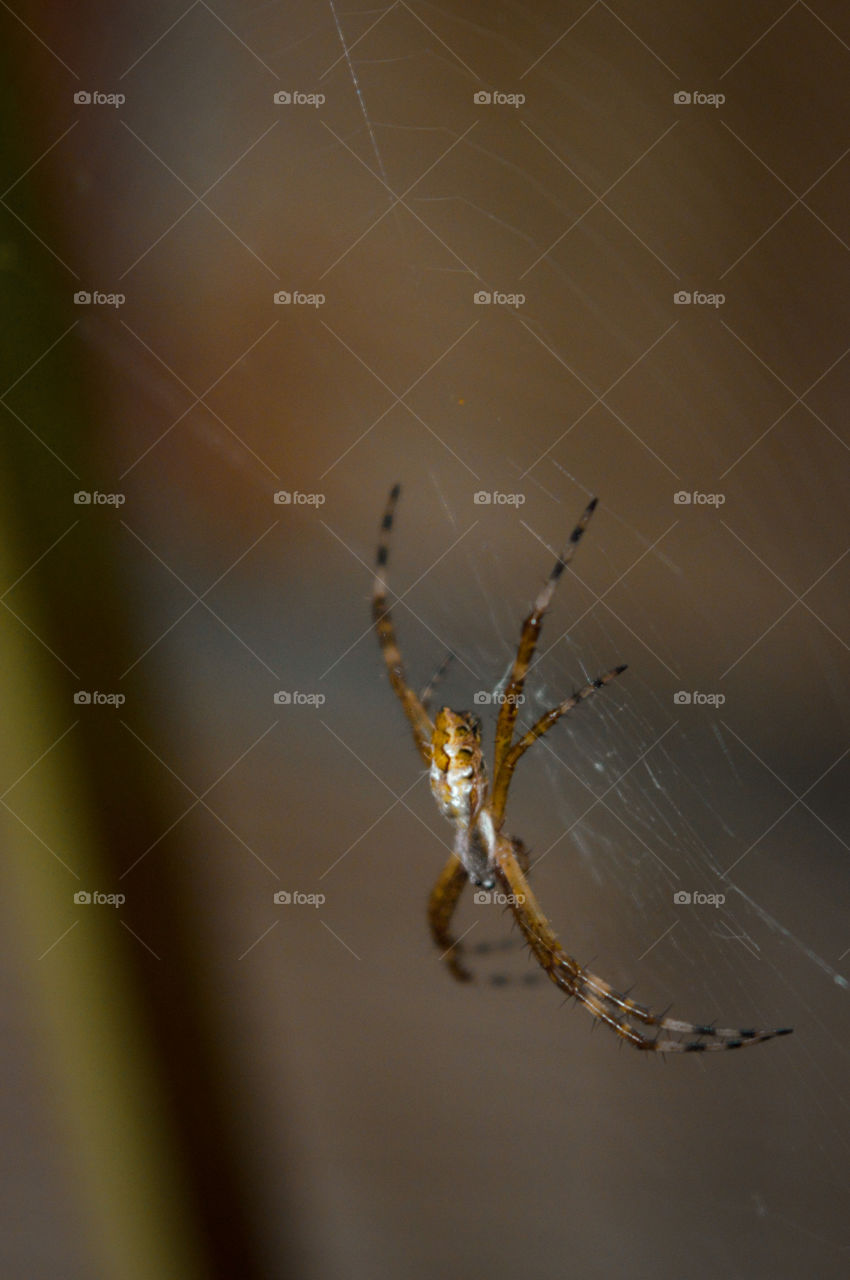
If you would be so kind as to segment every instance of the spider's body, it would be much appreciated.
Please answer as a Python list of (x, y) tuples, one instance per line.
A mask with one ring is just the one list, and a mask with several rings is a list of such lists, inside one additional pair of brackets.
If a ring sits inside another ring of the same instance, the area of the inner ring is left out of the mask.
[(468, 712), (456, 712), (445, 706), (437, 715), (431, 742), (431, 760), (430, 777), (431, 789), (441, 813), (450, 821), (471, 825), (477, 817), (487, 794), (486, 769), (481, 748), (481, 728), (479, 719)]
[(473, 884), (493, 888), (495, 883), (490, 854), (492, 843), (492, 825), (485, 822), (483, 831), (478, 828), (487, 801), (488, 783), (481, 743), (481, 727), (479, 719), (469, 712), (456, 712), (445, 706), (436, 716), (431, 746), (430, 786), (441, 814), (456, 828), (455, 853), (462, 863)]
[[(421, 696), (408, 685), (389, 609), (384, 574), (388, 558), (388, 539), (401, 486), (393, 487), (382, 522), (373, 595), (373, 619), (391, 684), (411, 725), (417, 749), (429, 769), (431, 789), (441, 813), (455, 828), (454, 850), (431, 895), (429, 917), (432, 934), (456, 979), (470, 979), (459, 947), (448, 931), (452, 916), (466, 882), (492, 889), (499, 882), (508, 896), (507, 901), (530, 948), (550, 980), (638, 1049), (662, 1052), (697, 1052), (738, 1048), (790, 1033), (790, 1028), (767, 1031), (724, 1029), (655, 1015), (583, 967), (563, 950), (526, 880), (527, 856), (521, 841), (502, 832), (508, 791), (516, 764), (533, 743), (575, 707), (621, 674), (627, 668), (617, 665), (538, 718), (519, 738), (513, 736), (526, 675), (558, 580), (569, 563), (597, 504), (595, 499), (589, 503), (523, 624), (519, 644), (500, 708), (496, 731), (491, 792), (482, 750), (480, 721), (472, 713), (443, 707), (432, 722), (427, 710), (432, 690), (448, 663), (444, 663)], [(633, 1024), (656, 1028), (655, 1035), (647, 1035)]]

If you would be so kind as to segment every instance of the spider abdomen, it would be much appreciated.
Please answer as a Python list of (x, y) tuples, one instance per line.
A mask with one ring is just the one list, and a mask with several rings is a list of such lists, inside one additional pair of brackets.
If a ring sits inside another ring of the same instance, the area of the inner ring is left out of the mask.
[(462, 862), (473, 884), (492, 888), (495, 882), (490, 851), (492, 843), (492, 823), (487, 823), (488, 838), (478, 827), (488, 818), (487, 804), (488, 782), (481, 746), (481, 726), (477, 717), (468, 712), (455, 712), (446, 707), (437, 714), (431, 744), (431, 762), (430, 777), (431, 789), (441, 813), (455, 828), (455, 853)]
[(474, 822), (486, 800), (488, 785), (481, 745), (480, 720), (469, 712), (455, 712), (446, 706), (436, 716), (431, 746), (430, 784), (432, 792), (442, 815), (454, 824), (463, 823), (467, 826)]

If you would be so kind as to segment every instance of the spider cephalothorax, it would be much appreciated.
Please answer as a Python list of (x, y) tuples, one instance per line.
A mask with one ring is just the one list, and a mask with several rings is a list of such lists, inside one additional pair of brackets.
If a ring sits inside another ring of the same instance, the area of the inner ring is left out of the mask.
[[(388, 539), (401, 486), (394, 485), (382, 520), (373, 597), (373, 619), (390, 681), (412, 727), (415, 743), (430, 772), (431, 789), (441, 812), (455, 828), (454, 850), (432, 893), (428, 910), (432, 934), (454, 976), (465, 981), (471, 976), (463, 962), (461, 948), (450, 933), (451, 918), (466, 882), (492, 889), (498, 881), (506, 892), (506, 900), (535, 958), (555, 984), (636, 1048), (664, 1053), (735, 1049), (790, 1033), (790, 1027), (764, 1032), (694, 1024), (656, 1015), (589, 971), (563, 950), (527, 882), (527, 855), (522, 842), (503, 833), (504, 813), (513, 772), (522, 755), (562, 717), (622, 673), (626, 666), (615, 666), (542, 715), (518, 737), (514, 737), (518, 709), (544, 617), (558, 581), (572, 557), (597, 504), (594, 498), (585, 510), (523, 624), (519, 644), (501, 702), (495, 736), (492, 794), (489, 790), (481, 743), (481, 724), (473, 714), (441, 708), (432, 724), (428, 711), (431, 691), (447, 666), (446, 661), (420, 696), (407, 682), (389, 608), (384, 574), (388, 560)], [(634, 1024), (656, 1029), (652, 1036), (640, 1030)]]

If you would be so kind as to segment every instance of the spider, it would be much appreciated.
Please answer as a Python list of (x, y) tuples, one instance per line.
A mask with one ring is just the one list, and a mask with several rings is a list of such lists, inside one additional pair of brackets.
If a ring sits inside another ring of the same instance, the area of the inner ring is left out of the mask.
[[(585, 968), (563, 950), (528, 883), (528, 854), (521, 841), (502, 832), (506, 803), (513, 772), (524, 753), (561, 718), (627, 670), (624, 664), (614, 667), (547, 712), (515, 739), (514, 731), (524, 683), (557, 582), (572, 559), (597, 504), (595, 497), (587, 506), (523, 624), (496, 727), (491, 793), (482, 749), (480, 720), (472, 713), (443, 707), (431, 722), (429, 707), (433, 690), (450, 662), (451, 654), (419, 696), (408, 684), (387, 599), (386, 571), (390, 536), (401, 485), (397, 484), (391, 490), (380, 528), (372, 603), (373, 620), (391, 685), (412, 728), (415, 744), (430, 773), (430, 786), (439, 810), (454, 828), (454, 849), (433, 890), (428, 904), (431, 933), (456, 980), (471, 979), (449, 925), (466, 882), (492, 890), (498, 883), (532, 953), (552, 982), (636, 1049), (664, 1053), (737, 1049), (791, 1033), (792, 1027), (767, 1031), (726, 1029), (707, 1024), (694, 1024), (655, 1014)], [(653, 1035), (639, 1028), (655, 1028)]]

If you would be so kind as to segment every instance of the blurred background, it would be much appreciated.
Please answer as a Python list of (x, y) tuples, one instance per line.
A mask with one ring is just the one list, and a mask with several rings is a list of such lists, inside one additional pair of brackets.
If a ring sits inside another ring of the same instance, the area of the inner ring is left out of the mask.
[[(2, 809), (5, 848), (4, 1274), (30, 1277), (562, 1277), (847, 1275), (848, 857), (848, 379), (850, 375), (850, 17), (839, 3), (465, 5), (101, 4), (72, 11), (48, 4), (4, 8), (3, 276)], [(640, 1000), (697, 1022), (795, 1028), (794, 1037), (746, 1052), (664, 1060), (634, 1054), (541, 979), (501, 909), (464, 900), (459, 919), (479, 982), (455, 985), (428, 941), (426, 899), (450, 845), (369, 628), (369, 597), (378, 523), (392, 482), (403, 483), (389, 566), (396, 625), (413, 685), (422, 685), (448, 650), (456, 655), (440, 700), (481, 711), (490, 745), (498, 693), (530, 602), (591, 494), (601, 504), (547, 620), (521, 723), (619, 661), (629, 671), (536, 746), (518, 768), (506, 825), (532, 849), (533, 883), (567, 950)]]

